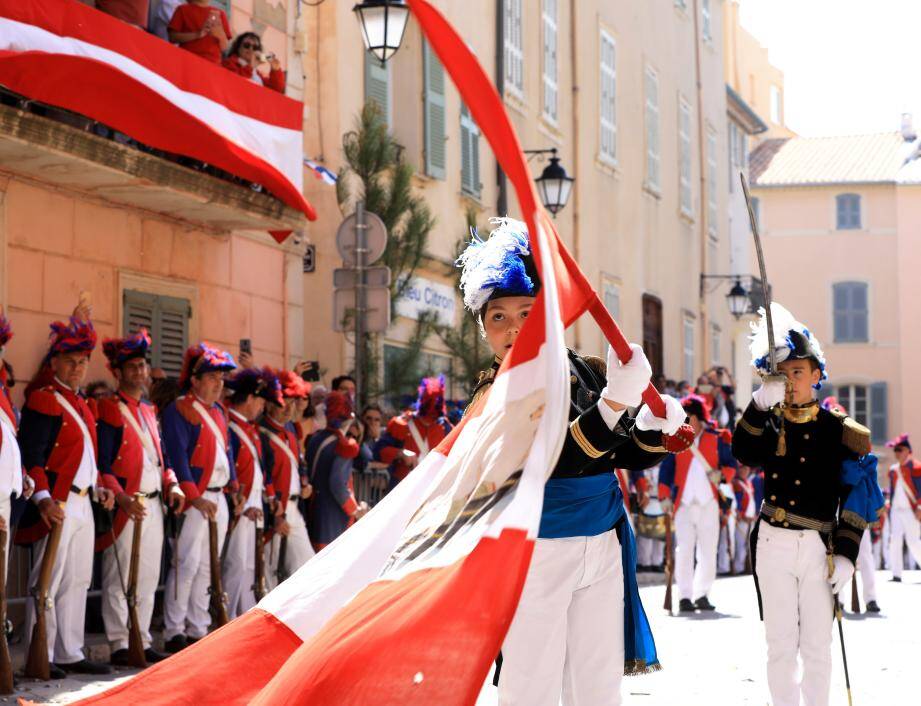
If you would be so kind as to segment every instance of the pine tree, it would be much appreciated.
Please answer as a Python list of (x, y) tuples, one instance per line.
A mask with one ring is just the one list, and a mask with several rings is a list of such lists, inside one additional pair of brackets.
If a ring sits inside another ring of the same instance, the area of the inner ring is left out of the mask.
[[(391, 269), (391, 315), (395, 310), (395, 305), (405, 293), (417, 269), (424, 259), (429, 235), (436, 222), (424, 200), (412, 191), (412, 177), (415, 170), (403, 157), (404, 149), (389, 132), (385, 119), (376, 103), (369, 101), (363, 108), (356, 122), (356, 129), (343, 135), (343, 154), (345, 159), (337, 184), (337, 198), (343, 214), (353, 212), (357, 200), (364, 200), (366, 210), (376, 214), (383, 220), (388, 232), (387, 246), (378, 264)], [(368, 335), (363, 342), (365, 349), (363, 378), (366, 384), (365, 399), (416, 386), (422, 345), (432, 330), (433, 322), (428, 316), (418, 321), (407, 347), (400, 354), (400, 361), (388, 361), (388, 384), (386, 390), (381, 377), (381, 354), (378, 335)]]

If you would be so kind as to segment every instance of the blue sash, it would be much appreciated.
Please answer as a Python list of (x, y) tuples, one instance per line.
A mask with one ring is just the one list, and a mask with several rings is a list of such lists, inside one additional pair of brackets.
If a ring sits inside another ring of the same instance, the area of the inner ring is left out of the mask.
[(624, 578), (624, 622), (625, 674), (638, 674), (661, 669), (657, 656), (653, 635), (640, 599), (636, 575), (636, 546), (632, 528), (626, 520), (622, 494), (614, 472), (579, 478), (550, 479), (545, 486), (544, 502), (538, 537), (544, 539), (599, 535), (615, 528), (621, 545), (621, 555)]

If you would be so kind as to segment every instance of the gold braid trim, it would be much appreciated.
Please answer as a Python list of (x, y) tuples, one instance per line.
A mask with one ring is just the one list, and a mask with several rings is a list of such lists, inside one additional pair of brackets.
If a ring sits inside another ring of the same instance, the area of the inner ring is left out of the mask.
[(635, 444), (642, 450), (649, 453), (660, 454), (668, 453), (667, 449), (663, 446), (653, 446), (643, 443), (636, 435), (635, 427), (631, 434), (631, 436)]
[(662, 670), (662, 666), (658, 662), (649, 666), (645, 660), (637, 659), (624, 662), (624, 676), (632, 676), (655, 673)]
[(850, 510), (843, 510), (841, 514), (841, 519), (848, 524), (860, 530), (864, 530), (867, 528), (868, 524), (864, 518), (860, 514)]
[(758, 428), (749, 423), (743, 416), (739, 421), (739, 425), (742, 429), (748, 433), (753, 436), (762, 436), (764, 432), (764, 428)]
[(570, 428), (573, 438), (584, 453), (591, 458), (601, 458), (606, 452), (595, 447), (590, 443), (582, 430), (579, 423), (579, 417), (570, 424)]
[(862, 539), (861, 535), (849, 529), (839, 527), (835, 535), (839, 537), (844, 537), (850, 539), (859, 545)]

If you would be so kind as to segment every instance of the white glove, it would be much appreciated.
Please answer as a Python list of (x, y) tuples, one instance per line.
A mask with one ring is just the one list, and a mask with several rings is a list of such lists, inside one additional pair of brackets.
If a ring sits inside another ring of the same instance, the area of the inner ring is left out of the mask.
[(753, 392), (752, 399), (756, 407), (761, 411), (765, 411), (783, 402), (786, 394), (786, 382), (781, 379), (765, 379), (757, 390)]
[(831, 576), (827, 579), (832, 588), (834, 594), (838, 595), (850, 581), (855, 571), (854, 565), (848, 558), (838, 555), (833, 556), (834, 570)]
[(657, 430), (668, 436), (675, 434), (685, 421), (686, 413), (679, 401), (670, 395), (662, 395), (666, 410), (666, 418), (664, 419), (655, 416), (648, 405), (644, 405), (639, 411), (636, 417), (636, 428), (642, 431)]
[(607, 383), (601, 394), (602, 398), (630, 407), (637, 407), (642, 400), (642, 394), (648, 386), (651, 378), (651, 367), (641, 347), (636, 344), (631, 344), (632, 356), (628, 363), (622, 364), (613, 349), (609, 346), (607, 354)]

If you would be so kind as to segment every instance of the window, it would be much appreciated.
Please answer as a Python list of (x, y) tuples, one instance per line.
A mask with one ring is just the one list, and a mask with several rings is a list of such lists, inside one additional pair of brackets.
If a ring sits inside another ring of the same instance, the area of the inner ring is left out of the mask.
[(868, 342), (868, 284), (860, 282), (841, 282), (833, 284), (833, 314), (834, 342), (839, 343)]
[(679, 140), (679, 186), (680, 208), (683, 214), (690, 216), (693, 212), (692, 199), (691, 131), (691, 109), (687, 102), (679, 96), (679, 117), (678, 122)]
[(747, 173), (748, 149), (746, 132), (734, 121), (729, 121), (728, 126), (729, 152), (729, 190), (731, 194), (739, 185), (739, 173), (743, 171)]
[(841, 194), (836, 196), (836, 227), (838, 230), (851, 229), (861, 229), (860, 196), (857, 194)]
[(600, 155), (604, 159), (616, 162), (617, 158), (616, 80), (616, 46), (613, 37), (602, 29), (600, 40), (600, 137)]
[(382, 67), (379, 62), (371, 53), (366, 51), (364, 55), (364, 94), (365, 102), (373, 102), (377, 104), (388, 126), (391, 126), (390, 98), (389, 63)]
[(150, 350), (150, 366), (162, 368), (169, 377), (178, 377), (182, 364), (184, 353), (188, 345), (189, 332), (190, 302), (185, 299), (126, 289), (123, 293), (123, 330), (126, 335), (135, 332), (142, 326), (147, 328), (154, 342)]
[(605, 307), (614, 319), (618, 320), (620, 316), (620, 289), (618, 285), (606, 281), (603, 285), (603, 299)]
[(683, 319), (682, 342), (683, 360), (683, 378), (689, 381), (695, 380), (694, 369), (694, 319), (689, 315), (685, 315)]
[(707, 144), (706, 148), (707, 164), (707, 201), (708, 205), (707, 218), (709, 236), (716, 239), (718, 232), (717, 186), (717, 141), (715, 132), (710, 128), (707, 129)]
[(645, 115), (646, 137), (646, 186), (658, 194), (660, 188), (660, 150), (658, 78), (655, 70), (647, 66), (645, 70)]
[(770, 85), (770, 116), (771, 122), (777, 125), (782, 125), (783, 121), (782, 102), (782, 94), (780, 89), (774, 85)]
[(718, 365), (721, 359), (721, 328), (716, 324), (711, 323), (710, 327), (711, 343), (711, 364)]
[(649, 294), (643, 295), (642, 302), (643, 326), (643, 349), (647, 356), (654, 375), (663, 374), (663, 338), (662, 307), (661, 300)]
[(556, 123), (558, 116), (558, 66), (557, 62), (558, 42), (557, 19), (557, 0), (542, 0), (543, 50), (542, 82), (543, 86), (543, 115), (549, 121)]
[(446, 151), (445, 144), (446, 136), (445, 79), (444, 68), (427, 41), (423, 41), (423, 63), (424, 85), (423, 90), (424, 112), (424, 164), (425, 172), (428, 176), (439, 179), (445, 179), (446, 161)]
[(711, 19), (710, 4), (709, 0), (701, 0), (702, 37), (705, 42), (712, 42), (712, 32)]
[(868, 427), (871, 431), (871, 441), (875, 444), (885, 443), (888, 437), (888, 402), (887, 383), (880, 382), (869, 385), (851, 384), (838, 386), (827, 391), (823, 388), (824, 397), (836, 394), (838, 401), (855, 421)]
[(466, 105), (462, 103), (460, 120), (461, 132), (461, 161), (462, 165), (461, 176), (462, 191), (469, 195), (479, 198), (481, 191), (479, 161), (479, 141), (480, 132)]
[(523, 93), (523, 57), (522, 34), (522, 0), (503, 0), (505, 12), (504, 43), (505, 88), (520, 97)]

